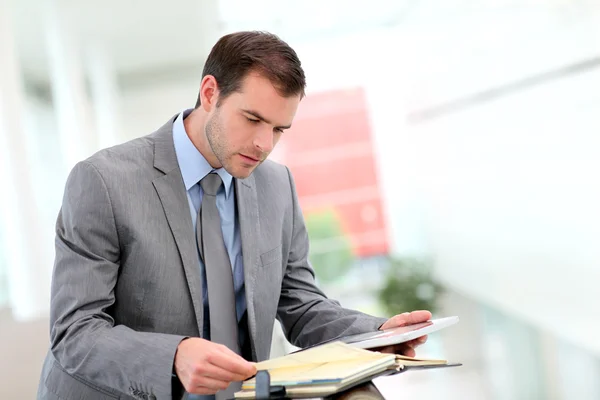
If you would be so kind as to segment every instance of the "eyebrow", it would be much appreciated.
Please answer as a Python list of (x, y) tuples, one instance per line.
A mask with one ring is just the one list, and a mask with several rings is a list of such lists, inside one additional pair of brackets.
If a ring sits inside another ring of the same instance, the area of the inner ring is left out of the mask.
[[(260, 115), (258, 112), (250, 110), (242, 109), (242, 111), (253, 116), (258, 119), (268, 124), (273, 124), (269, 120)], [(291, 128), (291, 124), (284, 126), (277, 126), (274, 128), (281, 129), (287, 129)]]

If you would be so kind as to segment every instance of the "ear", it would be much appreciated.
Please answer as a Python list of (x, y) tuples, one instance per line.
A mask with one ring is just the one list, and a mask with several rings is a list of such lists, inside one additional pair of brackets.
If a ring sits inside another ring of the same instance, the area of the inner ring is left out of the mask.
[(208, 113), (214, 108), (215, 108), (218, 100), (219, 92), (218, 85), (216, 79), (211, 75), (206, 75), (202, 80), (200, 88), (201, 107)]

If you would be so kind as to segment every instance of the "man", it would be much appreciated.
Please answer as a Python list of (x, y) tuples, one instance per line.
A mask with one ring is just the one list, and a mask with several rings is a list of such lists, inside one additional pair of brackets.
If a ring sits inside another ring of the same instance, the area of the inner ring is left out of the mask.
[[(232, 397), (242, 381), (256, 373), (254, 362), (268, 359), (274, 319), (280, 320), (287, 337), (298, 346), (308, 346), (335, 337), (423, 321), (432, 317), (428, 311), (401, 314), (387, 321), (343, 308), (315, 287), (314, 275), (308, 261), (308, 238), (292, 179), (287, 167), (265, 160), (292, 122), (305, 88), (305, 77), (296, 53), (276, 36), (266, 33), (242, 32), (222, 37), (213, 48), (205, 65), (196, 107), (175, 116), (153, 134), (98, 153), (75, 166), (68, 179), (56, 227), (56, 258), (53, 274), (51, 308), (51, 346), (44, 364), (38, 395), (38, 399), (166, 399), (217, 394), (218, 399)], [(413, 347), (426, 339), (421, 338), (397, 350), (414, 356)]]

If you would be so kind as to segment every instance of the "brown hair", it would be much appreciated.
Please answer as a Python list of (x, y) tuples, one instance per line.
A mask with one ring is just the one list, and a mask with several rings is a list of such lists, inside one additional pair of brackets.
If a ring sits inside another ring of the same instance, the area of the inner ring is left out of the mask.
[[(219, 100), (217, 105), (232, 93), (239, 91), (243, 80), (249, 72), (256, 72), (269, 79), (280, 94), (287, 97), (299, 94), (303, 97), (306, 84), (304, 72), (296, 52), (285, 42), (275, 35), (267, 32), (249, 31), (244, 31), (226, 35), (219, 39), (212, 49), (204, 65), (203, 76), (212, 75), (216, 79), (219, 90)], [(197, 98), (196, 109), (201, 105), (200, 93)]]

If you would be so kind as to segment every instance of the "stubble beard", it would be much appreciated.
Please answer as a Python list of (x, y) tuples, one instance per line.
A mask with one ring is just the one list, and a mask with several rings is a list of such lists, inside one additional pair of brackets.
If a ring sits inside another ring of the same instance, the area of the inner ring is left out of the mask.
[(217, 119), (219, 114), (218, 113), (212, 116), (205, 127), (205, 133), (207, 140), (212, 152), (217, 160), (221, 165), (221, 166), (227, 170), (229, 166), (227, 160), (227, 147), (223, 140), (221, 133), (221, 129), (218, 123)]

